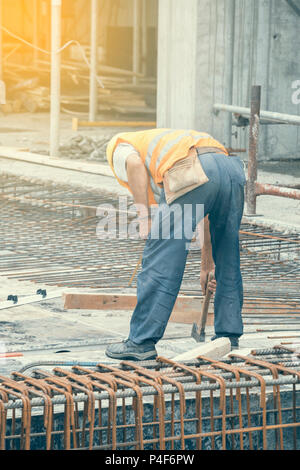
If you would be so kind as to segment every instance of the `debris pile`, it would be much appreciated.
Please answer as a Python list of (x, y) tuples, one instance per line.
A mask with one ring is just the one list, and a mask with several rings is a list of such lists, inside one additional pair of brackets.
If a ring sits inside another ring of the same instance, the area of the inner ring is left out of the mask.
[[(98, 70), (98, 113), (110, 112), (119, 115), (141, 115), (154, 117), (156, 110), (156, 79), (152, 77), (146, 77), (141, 74), (136, 74), (129, 70), (112, 67), (99, 63)], [(50, 109), (50, 79), (51, 63), (46, 60), (38, 60), (34, 66), (32, 63), (24, 64), (8, 61), (3, 68), (3, 77), (6, 88), (6, 104), (0, 104), (0, 110), (5, 113), (22, 112), (27, 111), (31, 113)], [(61, 108), (62, 112), (72, 114), (76, 112), (87, 113), (89, 105), (89, 91), (90, 73), (87, 64), (81, 60), (62, 60), (61, 67), (62, 75)], [(133, 84), (133, 76), (138, 76), (138, 84)]]
[(93, 137), (82, 135), (77, 135), (72, 137), (65, 143), (60, 146), (59, 150), (62, 157), (73, 159), (80, 159), (102, 161), (106, 161), (106, 147), (108, 143), (112, 136), (105, 136), (101, 135), (97, 137)]

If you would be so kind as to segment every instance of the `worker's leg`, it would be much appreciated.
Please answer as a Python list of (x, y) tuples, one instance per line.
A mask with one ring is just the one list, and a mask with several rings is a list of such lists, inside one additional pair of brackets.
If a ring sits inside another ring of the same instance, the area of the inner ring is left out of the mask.
[(215, 329), (216, 337), (230, 336), (239, 338), (243, 333), (243, 325), (241, 316), (241, 312), (243, 303), (243, 287), (240, 266), (239, 232), (244, 204), (244, 189), (245, 177), (241, 161), (236, 158), (224, 157), (222, 156), (217, 163), (223, 176), (221, 185), (221, 189), (213, 210), (210, 216), (210, 225), (213, 253), (216, 268), (215, 272), (217, 284), (214, 303), (215, 323)]
[[(188, 251), (188, 246), (197, 225), (201, 220), (212, 208), (217, 196), (219, 188), (219, 175), (217, 166), (211, 158), (205, 165), (205, 169), (210, 181), (204, 185), (185, 195), (169, 206), (162, 201), (153, 221), (151, 234), (146, 243), (143, 257), (142, 270), (138, 277), (137, 286), (137, 304), (131, 319), (129, 340), (137, 344), (155, 344), (163, 335), (174, 306), (182, 282)], [(182, 209), (176, 212), (170, 226), (170, 238), (165, 238), (161, 236), (157, 239), (153, 237), (168, 226), (170, 211), (176, 206)]]

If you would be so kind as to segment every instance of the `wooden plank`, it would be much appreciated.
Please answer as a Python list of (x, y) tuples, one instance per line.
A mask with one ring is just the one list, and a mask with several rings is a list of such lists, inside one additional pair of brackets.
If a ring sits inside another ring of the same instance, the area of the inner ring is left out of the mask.
[[(63, 294), (64, 304), (65, 309), (104, 310), (134, 310), (137, 300), (136, 295), (130, 294), (119, 294), (97, 293), (76, 293), (72, 292)], [(183, 296), (179, 296), (177, 300), (169, 321), (179, 323), (192, 324), (199, 319), (201, 308), (202, 297)], [(213, 325), (213, 305), (211, 305), (209, 311), (207, 325)]]
[(72, 130), (77, 131), (79, 127), (151, 127), (155, 128), (157, 123), (155, 122), (157, 121), (85, 121), (81, 121), (77, 118), (73, 118), (72, 123)]
[(12, 147), (0, 146), (0, 158), (5, 158), (7, 159), (21, 161), (30, 163), (58, 168), (87, 173), (112, 177), (114, 176), (112, 171), (108, 165), (90, 162), (78, 162), (71, 160), (38, 154), (22, 151), (16, 148)]

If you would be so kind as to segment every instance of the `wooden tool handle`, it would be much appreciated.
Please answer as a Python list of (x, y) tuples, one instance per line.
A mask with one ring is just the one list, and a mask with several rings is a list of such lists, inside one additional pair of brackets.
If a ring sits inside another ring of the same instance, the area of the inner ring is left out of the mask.
[[(205, 327), (206, 323), (209, 305), (212, 294), (212, 293), (207, 287), (206, 289), (206, 293), (204, 299), (201, 313), (198, 325), (198, 329), (199, 328), (203, 329)], [(210, 273), (208, 278), (208, 282), (214, 279), (214, 275), (211, 273)]]
[(136, 274), (142, 262), (143, 254), (143, 253), (141, 254), (134, 271), (128, 284), (128, 287), (131, 287), (131, 285)]

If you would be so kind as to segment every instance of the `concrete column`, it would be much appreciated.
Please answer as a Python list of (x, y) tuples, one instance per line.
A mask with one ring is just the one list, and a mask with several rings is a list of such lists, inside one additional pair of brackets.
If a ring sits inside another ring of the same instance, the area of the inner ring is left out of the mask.
[[(224, 103), (225, 95), (225, 54), (226, 38), (225, 29), (228, 0), (189, 0), (188, 7), (185, 0), (159, 0), (158, 52), (158, 127), (191, 128), (209, 133), (222, 142), (224, 142), (224, 116), (216, 116), (213, 112), (213, 104), (218, 100)], [(227, 75), (231, 81), (229, 70)]]
[(197, 46), (196, 42), (197, 32), (197, 8), (198, 0), (189, 0), (187, 8), (186, 0), (159, 0), (158, 23), (158, 78), (157, 101), (157, 127), (184, 128), (193, 128), (195, 124), (196, 88), (202, 84), (196, 83), (196, 58)]
[(51, 3), (51, 101), (50, 124), (50, 156), (59, 156), (59, 138), (60, 134), (59, 130), (60, 122), (60, 78), (61, 55), (58, 51), (61, 46), (61, 0), (52, 0)]
[(91, 0), (91, 34), (90, 57), (90, 66), (91, 64), (90, 73), (90, 81), (89, 104), (89, 121), (96, 121), (98, 103), (97, 88), (97, 37), (98, 27), (98, 0)]

